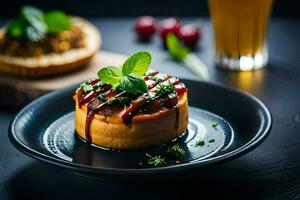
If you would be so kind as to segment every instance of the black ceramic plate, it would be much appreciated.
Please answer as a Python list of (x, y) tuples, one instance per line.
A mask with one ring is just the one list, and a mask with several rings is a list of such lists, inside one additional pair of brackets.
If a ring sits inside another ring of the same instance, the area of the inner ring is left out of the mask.
[[(36, 100), (22, 110), (11, 124), (9, 135), (11, 142), (21, 151), (33, 157), (46, 162), (75, 170), (87, 175), (96, 174), (100, 176), (131, 175), (167, 174), (187, 171), (227, 160), (245, 154), (260, 144), (266, 137), (271, 127), (271, 117), (267, 108), (255, 97), (236, 91), (211, 84), (202, 82), (183, 80), (189, 89), (189, 127), (184, 136), (167, 144), (145, 149), (122, 151), (115, 151), (87, 145), (76, 136), (74, 130), (74, 105), (72, 97), (77, 86), (48, 94)], [(174, 158), (167, 153), (167, 149), (174, 144), (179, 144), (186, 152), (186, 156), (182, 158)], [(166, 157), (166, 165), (159, 167), (154, 167), (146, 163), (149, 157), (158, 155)], [(197, 141), (205, 141), (201, 144), (197, 145)], [(212, 124), (218, 124), (214, 128)]]

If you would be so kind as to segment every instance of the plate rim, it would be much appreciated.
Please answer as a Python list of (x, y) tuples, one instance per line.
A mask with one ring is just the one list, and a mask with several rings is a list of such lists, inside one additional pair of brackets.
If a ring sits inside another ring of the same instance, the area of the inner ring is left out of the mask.
[(144, 175), (149, 173), (153, 174), (162, 173), (171, 173), (186, 170), (199, 168), (208, 165), (221, 163), (225, 161), (234, 159), (247, 153), (251, 151), (262, 143), (266, 139), (270, 132), (273, 124), (272, 116), (268, 108), (264, 104), (263, 102), (253, 95), (246, 92), (235, 89), (225, 86), (209, 82), (186, 79), (182, 79), (184, 83), (184, 81), (194, 82), (203, 84), (207, 84), (213, 87), (239, 94), (248, 98), (257, 103), (262, 110), (264, 115), (266, 118), (264, 125), (264, 129), (257, 131), (254, 137), (245, 144), (232, 151), (210, 158), (191, 163), (185, 163), (174, 165), (158, 167), (144, 168), (141, 169), (123, 168), (95, 167), (81, 164), (73, 163), (54, 156), (47, 155), (31, 148), (22, 143), (17, 137), (14, 129), (15, 125), (20, 117), (24, 113), (31, 107), (35, 104), (43, 100), (62, 93), (66, 92), (72, 88), (76, 88), (79, 84), (72, 85), (63, 89), (51, 92), (40, 97), (30, 103), (19, 111), (13, 120), (10, 124), (8, 130), (8, 136), (10, 141), (18, 150), (27, 155), (38, 160), (54, 165), (70, 169), (78, 172), (107, 175), (119, 175), (123, 174), (130, 175)]

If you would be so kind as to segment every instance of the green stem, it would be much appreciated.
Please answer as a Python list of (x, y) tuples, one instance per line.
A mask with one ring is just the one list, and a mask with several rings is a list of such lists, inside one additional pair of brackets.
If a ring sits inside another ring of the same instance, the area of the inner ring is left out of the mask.
[(201, 79), (208, 81), (210, 78), (210, 76), (206, 65), (193, 53), (190, 53), (184, 57), (183, 62), (185, 66)]

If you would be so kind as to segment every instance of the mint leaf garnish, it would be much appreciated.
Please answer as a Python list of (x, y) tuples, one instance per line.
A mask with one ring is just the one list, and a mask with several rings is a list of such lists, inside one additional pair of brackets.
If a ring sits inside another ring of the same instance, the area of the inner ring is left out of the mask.
[(188, 48), (184, 47), (180, 44), (180, 42), (176, 36), (172, 33), (169, 33), (167, 36), (167, 41), (166, 39), (167, 45), (167, 47), (170, 54), (175, 60), (182, 62), (185, 57), (189, 54), (190, 50)]
[(120, 85), (120, 88), (126, 91), (135, 95), (144, 94), (142, 93), (147, 93), (148, 91), (147, 85), (146, 85), (145, 81), (141, 78), (137, 76), (131, 75), (127, 76), (124, 76), (121, 81), (119, 87)]
[(25, 23), (26, 23), (23, 18), (19, 17), (14, 19), (10, 22), (10, 23), (7, 28), (7, 34), (11, 36), (12, 37), (20, 37), (24, 35), (25, 33)]
[(67, 30), (72, 26), (72, 18), (68, 15), (63, 12), (64, 11), (53, 10), (55, 11), (51, 11), (45, 12), (44, 17), (44, 19), (47, 25), (48, 31), (48, 33), (52, 34), (56, 34)]
[(29, 22), (33, 24), (34, 24), (36, 20), (38, 21), (42, 19), (43, 17), (43, 11), (35, 7), (31, 6), (24, 6), (22, 7), (21, 8), (21, 15)]
[(138, 52), (129, 57), (124, 63), (122, 67), (122, 72), (124, 76), (126, 76), (130, 74), (132, 74), (140, 76), (144, 75), (145, 73), (148, 69), (150, 65), (151, 61), (151, 54), (147, 52)]
[(13, 37), (18, 38), (22, 37), (35, 42), (41, 39), (48, 33), (52, 34), (56, 34), (69, 29), (72, 25), (72, 18), (61, 11), (49, 11), (45, 13), (41, 10), (37, 8), (30, 6), (25, 6), (20, 9), (20, 14), (14, 19), (10, 23), (7, 28), (6, 32), (9, 36)]
[(7, 34), (12, 37), (23, 37), (28, 39), (31, 41), (37, 41), (44, 37), (47, 31), (47, 27), (43, 19), (43, 12), (40, 10), (36, 8), (29, 6), (25, 6), (21, 8), (19, 16), (12, 20), (7, 29)]
[(103, 68), (99, 70), (98, 75), (98, 76), (102, 82), (113, 85), (115, 87), (117, 87), (118, 86), (120, 81), (122, 78), (122, 70), (117, 67), (112, 66), (108, 66), (108, 67)]
[(123, 64), (121, 69), (117, 67), (111, 66), (103, 68), (98, 72), (98, 76), (101, 81), (108, 84), (112, 84), (114, 87), (118, 87), (127, 92), (136, 95), (147, 93), (148, 89), (146, 84), (144, 80), (141, 76), (145, 74), (149, 67), (151, 63), (151, 55), (147, 52), (138, 52), (129, 57)]
[(30, 41), (37, 41), (41, 40), (44, 36), (44, 32), (42, 32), (38, 30), (31, 26), (27, 26), (25, 30), (26, 36)]
[(33, 7), (29, 6), (25, 6), (21, 8), (21, 17), (23, 17), (28, 24), (28, 25), (25, 30), (25, 31), (27, 38), (33, 41), (37, 41), (44, 37), (47, 31), (47, 26), (43, 18), (43, 13), (40, 9)]

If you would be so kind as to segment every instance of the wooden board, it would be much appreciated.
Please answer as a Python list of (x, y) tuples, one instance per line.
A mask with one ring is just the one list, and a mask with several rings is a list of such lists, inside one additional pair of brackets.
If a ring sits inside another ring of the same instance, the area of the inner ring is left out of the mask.
[(15, 77), (4, 75), (0, 75), (0, 105), (22, 106), (30, 102), (40, 96), (48, 92), (64, 88), (74, 84), (82, 82), (97, 76), (97, 73), (101, 66), (116, 65), (116, 66), (122, 64), (126, 56), (110, 52), (102, 51), (97, 53), (86, 68), (76, 71), (69, 73), (42, 79), (27, 79)]

